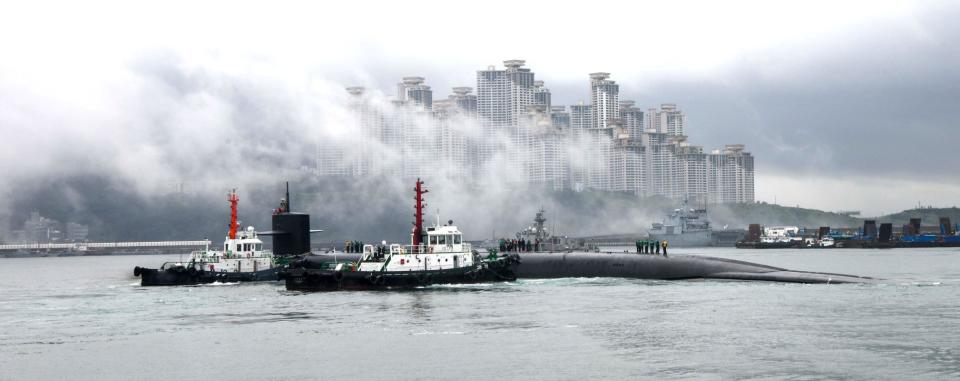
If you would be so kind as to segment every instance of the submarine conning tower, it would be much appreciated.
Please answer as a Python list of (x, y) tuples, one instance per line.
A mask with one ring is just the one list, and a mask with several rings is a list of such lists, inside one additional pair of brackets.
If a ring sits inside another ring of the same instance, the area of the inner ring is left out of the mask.
[(310, 214), (290, 212), (290, 202), (289, 183), (286, 183), (286, 189), (285, 198), (281, 200), (280, 207), (273, 212), (272, 219), (272, 228), (269, 234), (273, 236), (273, 254), (280, 256), (290, 256), (306, 254), (310, 253)]

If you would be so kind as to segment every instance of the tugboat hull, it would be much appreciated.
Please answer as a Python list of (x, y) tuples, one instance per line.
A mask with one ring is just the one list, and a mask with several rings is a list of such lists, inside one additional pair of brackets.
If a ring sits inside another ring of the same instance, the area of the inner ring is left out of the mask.
[(508, 256), (476, 266), (434, 270), (400, 271), (359, 271), (310, 268), (305, 266), (310, 262), (304, 261), (293, 264), (280, 272), (279, 277), (284, 280), (287, 290), (302, 291), (370, 290), (415, 288), (434, 284), (460, 284), (483, 283), (517, 280), (513, 269), (519, 262), (516, 256)]
[(359, 272), (327, 271), (294, 271), (283, 275), (287, 290), (304, 291), (368, 290), (413, 288), (435, 284), (457, 284), (486, 283), (500, 281), (511, 281), (516, 279), (512, 272), (504, 274), (492, 271), (485, 271), (481, 269), (466, 271), (460, 269), (406, 272)]
[(217, 282), (225, 283), (236, 282), (269, 281), (277, 281), (279, 268), (274, 268), (252, 272), (221, 272), (199, 271), (192, 269), (178, 268), (174, 268), (162, 270), (136, 267), (133, 275), (141, 277), (141, 286), (166, 286), (189, 285), (207, 284)]

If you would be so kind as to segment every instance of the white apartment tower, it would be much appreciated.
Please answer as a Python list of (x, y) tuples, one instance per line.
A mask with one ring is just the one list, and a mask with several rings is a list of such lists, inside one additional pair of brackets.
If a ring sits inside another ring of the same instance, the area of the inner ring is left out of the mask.
[(603, 72), (590, 73), (591, 101), (593, 116), (593, 128), (603, 129), (607, 127), (608, 119), (620, 118), (619, 107), (619, 86), (613, 81), (608, 79), (611, 74)]
[(564, 149), (565, 137), (563, 130), (554, 125), (545, 105), (530, 105), (527, 118), (524, 124), (530, 136), (523, 147), (525, 153), (521, 156), (524, 161), (524, 167), (528, 183), (541, 185), (554, 190), (563, 190), (567, 183), (566, 153)]
[(644, 113), (641, 109), (634, 107), (635, 102), (630, 100), (620, 101), (620, 107), (619, 112), (625, 128), (631, 139), (639, 139), (644, 129)]
[(478, 103), (478, 99), (476, 95), (472, 94), (473, 88), (471, 87), (455, 87), (452, 89), (453, 93), (448, 99), (450, 99), (458, 110), (466, 114), (475, 116), (477, 113)]
[(567, 151), (569, 152), (568, 156), (570, 172), (570, 185), (571, 189), (579, 192), (585, 190), (587, 186), (587, 168), (589, 165), (588, 151), (594, 148), (589, 144), (592, 141), (590, 131), (592, 124), (592, 109), (591, 105), (585, 105), (581, 100), (578, 104), (570, 106), (570, 130), (567, 139), (569, 143)]
[(509, 100), (511, 124), (516, 127), (526, 114), (529, 106), (534, 104), (534, 73), (528, 68), (522, 68), (525, 64), (525, 60), (508, 60), (504, 62), (506, 75), (511, 83)]
[(732, 144), (727, 146), (722, 150), (714, 150), (708, 157), (707, 183), (708, 201), (715, 203), (750, 203), (754, 201), (754, 163), (753, 156), (749, 153), (744, 151), (744, 144)]
[(425, 78), (417, 76), (403, 77), (401, 82), (397, 84), (397, 99), (403, 101), (420, 110), (428, 110), (432, 109), (432, 91), (430, 87), (424, 84)]
[(534, 104), (539, 105), (545, 106), (548, 114), (552, 112), (551, 99), (551, 94), (549, 90), (544, 85), (544, 81), (534, 81)]
[(676, 104), (670, 103), (663, 103), (659, 111), (654, 108), (650, 108), (645, 116), (646, 127), (655, 129), (658, 132), (670, 135), (684, 135), (684, 131), (686, 123), (686, 117), (681, 110), (677, 108)]
[[(587, 140), (589, 147), (586, 151), (587, 156), (586, 175), (587, 187), (599, 190), (613, 190), (614, 186), (611, 174), (611, 165), (614, 161), (614, 144), (615, 137), (614, 127), (622, 127), (622, 122), (619, 118), (619, 86), (613, 81), (608, 79), (611, 74), (603, 72), (590, 73), (591, 107), (591, 133)], [(616, 121), (616, 126), (610, 125)]]

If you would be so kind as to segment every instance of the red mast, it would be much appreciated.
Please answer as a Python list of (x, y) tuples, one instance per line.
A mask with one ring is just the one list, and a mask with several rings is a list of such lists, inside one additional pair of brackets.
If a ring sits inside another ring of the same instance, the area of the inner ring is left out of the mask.
[(415, 202), (415, 218), (413, 236), (413, 245), (418, 246), (422, 243), (423, 227), (423, 209), (426, 205), (422, 196), (429, 191), (421, 187), (424, 183), (418, 178), (416, 182), (415, 193), (416, 191)]
[(231, 212), (229, 230), (229, 239), (236, 239), (236, 235), (239, 225), (237, 220), (238, 214), (238, 203), (239, 199), (234, 188), (231, 193), (228, 194), (228, 200), (231, 205)]

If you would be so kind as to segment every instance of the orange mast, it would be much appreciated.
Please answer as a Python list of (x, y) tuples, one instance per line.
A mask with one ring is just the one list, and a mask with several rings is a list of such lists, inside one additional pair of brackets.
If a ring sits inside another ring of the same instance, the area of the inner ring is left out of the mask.
[(422, 196), (429, 191), (422, 187), (424, 183), (418, 178), (416, 182), (416, 185), (414, 190), (416, 194), (415, 199), (415, 217), (413, 233), (413, 240), (412, 244), (415, 246), (419, 246), (422, 242), (423, 230), (423, 209), (426, 205)]
[(231, 193), (228, 194), (228, 200), (231, 205), (231, 212), (229, 230), (229, 239), (236, 239), (236, 235), (239, 225), (237, 220), (238, 214), (238, 203), (239, 199), (236, 193), (236, 189), (233, 189)]

